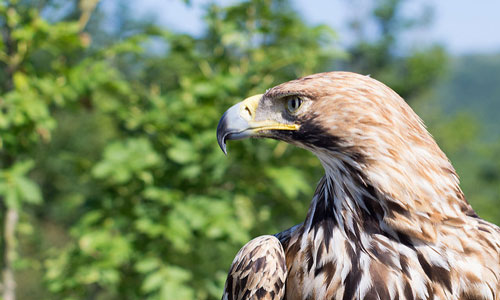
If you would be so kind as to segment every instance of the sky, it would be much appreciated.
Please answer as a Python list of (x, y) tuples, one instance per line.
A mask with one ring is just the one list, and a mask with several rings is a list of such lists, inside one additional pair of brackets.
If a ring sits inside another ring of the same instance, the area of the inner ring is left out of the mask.
[[(476, 1), (464, 0), (411, 0), (403, 11), (409, 15), (415, 14), (424, 6), (431, 6), (434, 10), (434, 20), (431, 26), (413, 33), (408, 39), (408, 44), (429, 43), (437, 41), (445, 46), (450, 53), (457, 55), (479, 53), (500, 53), (500, 0), (480, 0)], [(203, 23), (203, 7), (209, 3), (215, 2), (220, 5), (229, 5), (237, 0), (192, 0), (191, 5), (187, 6), (180, 0), (143, 0), (137, 2), (137, 14), (154, 17), (163, 25), (177, 31), (195, 34), (201, 34), (204, 28)], [(342, 27), (346, 20), (354, 14), (353, 7), (348, 0), (292, 0), (293, 6), (304, 18), (306, 22), (312, 25), (327, 24), (338, 30), (341, 42), (349, 41), (348, 30)]]

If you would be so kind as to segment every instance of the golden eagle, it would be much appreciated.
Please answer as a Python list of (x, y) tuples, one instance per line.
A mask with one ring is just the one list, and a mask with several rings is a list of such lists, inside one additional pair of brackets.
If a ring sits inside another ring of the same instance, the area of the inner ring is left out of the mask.
[(500, 299), (500, 228), (479, 218), (466, 200), (459, 186), (458, 176), (450, 162), (427, 131), (421, 120), (397, 93), (372, 77), (346, 72), (331, 72), (312, 75), (278, 85), (264, 94), (251, 97), (235, 105), (225, 112), (217, 128), (218, 143), (225, 153), (227, 140), (255, 137), (276, 139), (310, 150), (320, 159), (326, 173), (319, 182), (304, 222), (276, 235), (258, 237), (244, 246), (233, 261), (226, 283), (223, 299), (344, 299)]

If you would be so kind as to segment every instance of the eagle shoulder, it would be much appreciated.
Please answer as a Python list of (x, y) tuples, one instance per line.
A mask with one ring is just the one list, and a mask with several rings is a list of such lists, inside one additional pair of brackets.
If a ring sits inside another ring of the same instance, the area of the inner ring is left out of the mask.
[(285, 290), (285, 283), (287, 275), (287, 270), (285, 262), (285, 256), (283, 248), (280, 242), (276, 237), (269, 235), (264, 235), (256, 238), (250, 241), (240, 249), (233, 261), (227, 278), (222, 299), (227, 300), (253, 299), (258, 300), (277, 300), (283, 298)]

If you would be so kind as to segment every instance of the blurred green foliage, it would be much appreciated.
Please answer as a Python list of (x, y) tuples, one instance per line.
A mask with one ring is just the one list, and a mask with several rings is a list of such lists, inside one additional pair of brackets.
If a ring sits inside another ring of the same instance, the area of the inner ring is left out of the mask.
[[(470, 117), (444, 119), (430, 107), (434, 104), (421, 100), (430, 98), (432, 85), (443, 73), (446, 62), (445, 50), (435, 45), (400, 51), (400, 36), (426, 18), (406, 21), (399, 12), (403, 1), (390, 0), (377, 2), (366, 22), (376, 22), (382, 30), (375, 38), (367, 39), (361, 34), (346, 50), (339, 47), (336, 32), (327, 26), (307, 25), (286, 0), (250, 0), (223, 7), (213, 4), (206, 7), (206, 31), (200, 36), (177, 33), (134, 18), (126, 5), (119, 6), (120, 13), (112, 23), (97, 1), (18, 1), (0, 4), (0, 25), (3, 35), (0, 45), (0, 166), (0, 192), (3, 224), (6, 209), (15, 209), (21, 216), (17, 229), (18, 242), (16, 262), (17, 295), (21, 299), (214, 299), (220, 297), (229, 265), (238, 249), (255, 235), (279, 232), (303, 220), (316, 184), (323, 172), (316, 158), (303, 150), (269, 140), (229, 143), (229, 157), (224, 157), (216, 142), (215, 130), (219, 117), (229, 106), (247, 96), (262, 92), (276, 84), (312, 73), (342, 68), (371, 74), (397, 90), (427, 115), (437, 139), (458, 165), (475, 170), (463, 178), (478, 208), (490, 210), (498, 194), (500, 166), (490, 163), (499, 151), (478, 143)], [(357, 30), (363, 20), (353, 20), (353, 30)], [(492, 220), (500, 220), (500, 215), (490, 214)], [(475, 147), (464, 146), (464, 140)]]

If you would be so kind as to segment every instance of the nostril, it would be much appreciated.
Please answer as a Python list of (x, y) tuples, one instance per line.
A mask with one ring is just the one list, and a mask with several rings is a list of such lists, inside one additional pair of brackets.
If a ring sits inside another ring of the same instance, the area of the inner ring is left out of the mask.
[(246, 113), (245, 117), (249, 119), (249, 120), (252, 119), (252, 113), (250, 109), (247, 105), (245, 105), (244, 110)]

